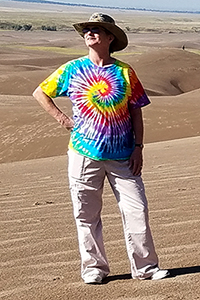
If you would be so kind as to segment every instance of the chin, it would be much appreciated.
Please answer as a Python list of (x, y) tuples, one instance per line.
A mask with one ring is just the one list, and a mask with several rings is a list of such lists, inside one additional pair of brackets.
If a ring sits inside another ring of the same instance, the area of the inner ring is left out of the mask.
[(97, 45), (97, 43), (91, 40), (90, 40), (86, 42), (86, 46), (88, 47)]

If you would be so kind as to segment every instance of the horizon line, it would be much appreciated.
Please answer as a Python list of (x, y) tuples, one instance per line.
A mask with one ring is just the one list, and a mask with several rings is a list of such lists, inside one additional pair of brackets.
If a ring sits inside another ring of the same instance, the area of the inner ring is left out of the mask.
[(22, 2), (27, 2), (36, 3), (49, 4), (58, 5), (71, 6), (94, 7), (111, 9), (128, 10), (154, 12), (158, 12), (183, 13), (196, 14), (200, 14), (200, 11), (180, 10), (174, 10), (156, 9), (139, 8), (125, 7), (113, 6), (95, 5), (91, 4), (75, 3), (65, 2), (46, 0), (9, 0), (7, 1)]

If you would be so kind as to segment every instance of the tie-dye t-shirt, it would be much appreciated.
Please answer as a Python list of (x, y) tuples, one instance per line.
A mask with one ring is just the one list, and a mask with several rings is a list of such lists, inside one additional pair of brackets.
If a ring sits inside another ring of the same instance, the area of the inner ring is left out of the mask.
[(126, 63), (116, 60), (114, 64), (102, 67), (96, 65), (86, 56), (81, 58), (70, 61), (63, 65), (58, 69), (43, 82), (40, 85), (44, 93), (53, 98), (61, 96), (67, 96), (72, 100), (73, 110), (74, 127), (71, 133), (69, 147), (79, 153), (96, 160), (116, 160), (129, 158), (134, 148), (134, 137), (129, 109), (130, 107), (135, 108), (141, 107), (150, 103), (146, 94), (133, 69)]

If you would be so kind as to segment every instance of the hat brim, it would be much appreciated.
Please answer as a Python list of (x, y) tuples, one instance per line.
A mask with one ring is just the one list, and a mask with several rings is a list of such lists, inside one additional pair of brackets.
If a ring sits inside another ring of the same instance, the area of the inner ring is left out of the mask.
[(84, 28), (88, 26), (98, 26), (102, 27), (106, 29), (114, 35), (115, 37), (114, 41), (112, 43), (112, 48), (114, 52), (117, 51), (119, 51), (123, 49), (128, 45), (128, 41), (127, 36), (123, 30), (121, 28), (114, 24), (106, 22), (97, 22), (87, 21), (89, 22), (79, 23), (73, 24), (73, 26), (78, 33), (83, 37), (84, 37), (84, 35), (82, 31), (83, 29)]

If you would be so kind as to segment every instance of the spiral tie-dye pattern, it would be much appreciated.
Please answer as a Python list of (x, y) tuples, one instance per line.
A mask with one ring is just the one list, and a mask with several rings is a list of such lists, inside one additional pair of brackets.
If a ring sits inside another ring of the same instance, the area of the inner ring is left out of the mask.
[(129, 104), (136, 108), (142, 106), (147, 105), (149, 101), (143, 89), (134, 72), (130, 66), (117, 60), (114, 64), (104, 67), (99, 67), (92, 63), (87, 56), (79, 59), (69, 62), (61, 67), (51, 75), (40, 85), (44, 92), (50, 97), (67, 96), (71, 99), (73, 106), (73, 116), (75, 125), (71, 135), (70, 147), (76, 151), (91, 158), (99, 160), (106, 159), (124, 159), (129, 157), (134, 147), (134, 137), (129, 109)]

